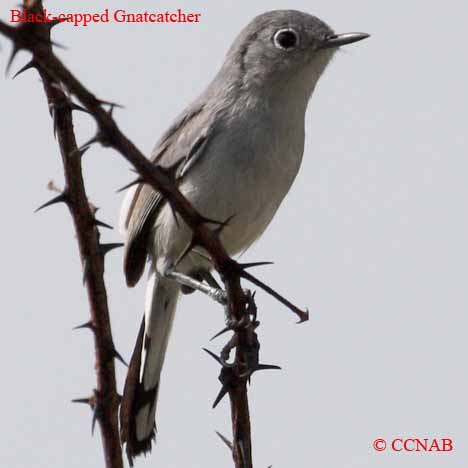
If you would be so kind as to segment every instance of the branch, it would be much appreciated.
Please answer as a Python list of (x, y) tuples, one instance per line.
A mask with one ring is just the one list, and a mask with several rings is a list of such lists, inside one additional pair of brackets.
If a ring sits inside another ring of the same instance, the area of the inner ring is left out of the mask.
[[(100, 223), (95, 217), (95, 208), (89, 204), (84, 185), (81, 166), (81, 158), (77, 153), (77, 146), (73, 128), (72, 110), (73, 105), (46, 70), (37, 63), (34, 52), (31, 67), (37, 68), (42, 79), (49, 108), (54, 124), (54, 131), (57, 135), (64, 169), (65, 186), (62, 193), (41, 207), (42, 208), (50, 204), (62, 202), (67, 205), (73, 220), (84, 272), (84, 276), (90, 308), (90, 319), (85, 325), (93, 332), (95, 353), (97, 386), (90, 398), (75, 400), (89, 404), (93, 411), (93, 429), (96, 421), (100, 428), (106, 464), (106, 468), (123, 468), (122, 455), (118, 427), (118, 410), (120, 399), (116, 389), (114, 358), (118, 356), (113, 343), (109, 314), (106, 289), (103, 277), (104, 273), (104, 258), (105, 248), (99, 241), (100, 234), (97, 228)], [(50, 24), (44, 23), (32, 24), (31, 32), (42, 38), (40, 42), (43, 55), (52, 53), (51, 45), (46, 42), (50, 35)], [(42, 5), (39, 0), (27, 11), (43, 14)]]

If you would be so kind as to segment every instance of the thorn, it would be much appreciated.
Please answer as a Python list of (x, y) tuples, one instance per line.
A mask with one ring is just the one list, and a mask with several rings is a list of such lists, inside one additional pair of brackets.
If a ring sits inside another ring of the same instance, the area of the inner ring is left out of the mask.
[(98, 103), (101, 105), (109, 105), (111, 109), (115, 108), (116, 107), (122, 109), (126, 108), (124, 106), (114, 102), (98, 99)]
[(222, 222), (209, 218), (199, 214), (198, 219), (198, 223), (201, 224), (210, 224), (221, 225), (222, 223)]
[(186, 163), (186, 159), (185, 157), (178, 160), (170, 166), (164, 167), (160, 165), (157, 165), (157, 168), (167, 175), (169, 177), (174, 181), (176, 180), (177, 173), (180, 168)]
[(238, 215), (234, 214), (230, 216), (223, 222), (219, 223), (218, 224), (217, 222), (218, 226), (213, 232), (219, 237), (224, 229), (226, 228), (235, 216), (237, 216)]
[(113, 113), (116, 106), (114, 104), (110, 104), (110, 109), (109, 107), (108, 113), (111, 118), (113, 118)]
[(305, 322), (309, 320), (309, 311), (307, 307), (305, 310), (306, 311), (301, 311), (302, 313), (300, 319), (297, 323), (298, 324), (304, 323)]
[[(221, 285), (217, 282), (213, 275), (209, 272), (204, 270), (204, 271), (201, 272), (203, 279), (211, 286), (217, 289), (222, 289)], [(209, 260), (211, 259), (209, 259), (201, 254), (203, 257)]]
[(46, 27), (50, 30), (57, 25), (62, 23), (64, 21), (62, 21), (58, 19), (54, 19), (50, 21), (49, 20), (46, 24), (45, 22), (45, 27)]
[(125, 366), (128, 367), (128, 366), (127, 362), (126, 362), (118, 351), (114, 348), (113, 351), (113, 357), (119, 361)]
[(227, 385), (223, 385), (216, 398), (212, 406), (212, 409), (215, 409), (216, 407), (228, 392), (228, 387)]
[(91, 406), (94, 406), (95, 398), (93, 395), (92, 397), (80, 398), (71, 400), (72, 403), (76, 403), (87, 404)]
[(94, 390), (93, 395), (89, 397), (74, 399), (73, 398), (72, 403), (78, 403), (85, 404), (89, 405), (93, 412), (92, 425), (91, 430), (93, 436), (94, 430), (96, 421), (101, 418), (102, 414), (102, 408), (98, 401), (97, 392), (98, 391)]
[[(227, 324), (225, 328), (224, 328), (209, 340), (212, 341), (223, 334), (229, 331), (236, 331), (240, 329), (246, 329), (250, 327), (254, 326), (254, 330), (258, 326), (259, 322), (253, 322), (249, 320), (249, 317), (244, 315), (240, 320), (230, 319), (227, 320)], [(252, 311), (247, 310), (247, 314), (253, 315)], [(223, 356), (221, 352), (221, 359), (223, 359)]]
[(73, 102), (70, 102), (69, 106), (72, 111), (74, 110), (79, 111), (86, 113), (90, 113), (88, 110), (77, 104)]
[(232, 327), (228, 326), (227, 326), (224, 328), (219, 332), (214, 335), (210, 340), (211, 341), (215, 340), (217, 338), (227, 332), (232, 331)]
[[(49, 114), (52, 118), (55, 110), (55, 109), (59, 106), (55, 103), (50, 102), (48, 106)], [(51, 85), (52, 87), (52, 84)]]
[(90, 149), (90, 145), (86, 147), (81, 149), (80, 148), (76, 148), (76, 149), (70, 152), (69, 157), (75, 157), (80, 158)]
[(94, 431), (96, 423), (101, 417), (102, 415), (102, 409), (100, 405), (98, 404), (97, 403), (94, 407), (92, 422), (91, 431), (92, 436), (94, 435)]
[(94, 224), (101, 227), (113, 230), (113, 227), (108, 224), (105, 223), (97, 219), (94, 219)]
[(282, 368), (281, 367), (276, 365), (262, 364), (258, 364), (257, 368), (253, 371), (271, 370), (282, 370)]
[(50, 46), (56, 47), (63, 50), (67, 50), (68, 48), (68, 47), (62, 44), (55, 41), (50, 40), (46, 42), (51, 45)]
[[(219, 364), (222, 366), (221, 374), (220, 379), (222, 378), (221, 382), (222, 382), (223, 386), (227, 386), (227, 382), (229, 381), (229, 372), (231, 372), (235, 365), (234, 363), (229, 363), (226, 361), (229, 357), (228, 354), (224, 360), (222, 356), (217, 356), (216, 354), (205, 348), (201, 348), (206, 352)], [(217, 400), (215, 400), (215, 403), (220, 402)]]
[(34, 213), (36, 213), (41, 210), (52, 205), (59, 203), (64, 203), (68, 204), (69, 202), (68, 196), (66, 192), (62, 192), (62, 193), (42, 205), (35, 210)]
[(99, 253), (102, 253), (100, 254), (105, 255), (114, 249), (122, 247), (125, 244), (121, 243), (109, 243), (105, 244), (99, 244)]
[(215, 431), (215, 432), (224, 444), (232, 451), (233, 447), (231, 442), (221, 433), (219, 431)]
[(12, 79), (14, 79), (21, 74), (26, 71), (32, 68), (37, 68), (37, 65), (33, 58), (28, 63), (15, 73)]
[(137, 179), (133, 180), (133, 181), (117, 190), (116, 193), (118, 193), (128, 189), (129, 188), (135, 185), (140, 184), (146, 183), (142, 177), (138, 177)]
[(257, 317), (258, 311), (255, 301), (256, 291), (252, 292), (251, 294), (249, 290), (249, 294), (247, 296), (247, 313), (248, 315), (252, 315), (253, 322), (258, 324), (254, 327), (256, 328), (259, 324), (257, 321)]
[(76, 403), (85, 404), (89, 405), (93, 411), (92, 428), (92, 434), (94, 434), (94, 430), (96, 421), (101, 418), (102, 414), (102, 410), (101, 406), (98, 402), (97, 396), (97, 392), (98, 391), (94, 390), (94, 394), (92, 396), (83, 398), (73, 399), (71, 403)]
[(84, 257), (86, 258), (83, 258), (83, 271), (82, 282), (84, 286), (86, 282), (90, 271), (89, 257)]
[(207, 353), (222, 366), (224, 367), (224, 364), (220, 357), (218, 356), (214, 353), (206, 348), (201, 348)]
[(67, 47), (61, 44), (51, 40), (50, 37), (45, 37), (37, 35), (35, 35), (34, 39), (38, 42), (40, 42), (50, 47), (54, 46), (63, 50), (67, 50)]
[(103, 139), (102, 135), (98, 132), (97, 134), (81, 146), (73, 151), (72, 150), (71, 156), (75, 155), (75, 153), (81, 153), (80, 156), (93, 144), (97, 143), (101, 143), (104, 146), (106, 146)]
[[(54, 138), (56, 136), (56, 132), (58, 121), (58, 110), (61, 109), (65, 110), (66, 109), (71, 110), (69, 111), (77, 110), (88, 113), (88, 111), (79, 105), (72, 102), (69, 96), (67, 96), (66, 91), (59, 85), (53, 84), (63, 95), (63, 100), (56, 104), (52, 104), (49, 106), (50, 114), (53, 119)], [(82, 154), (89, 148), (87, 147), (83, 147)]]
[(260, 262), (246, 263), (238, 264), (240, 268), (244, 270), (247, 269), (256, 267), (260, 266), (269, 265), (273, 265), (274, 263), (275, 262), (271, 262), (267, 261), (268, 262)]
[(92, 320), (89, 320), (89, 321), (82, 324), (74, 327), (73, 330), (85, 329), (85, 328), (89, 329), (94, 330), (94, 327), (95, 328), (93, 323)]
[(200, 224), (204, 224), (202, 223), (209, 224), (222, 225), (225, 223), (223, 222), (206, 217), (202, 215), (198, 214), (198, 223)]
[(13, 44), (12, 49), (6, 68), (5, 72), (5, 76), (8, 76), (9, 72), (10, 69), (16, 55), (19, 52), (20, 48), (20, 47), (15, 44)]
[(199, 214), (198, 217), (198, 223), (201, 224), (214, 224), (218, 226), (217, 230), (221, 230), (229, 224), (232, 219), (236, 216), (236, 214), (232, 215), (229, 217), (224, 221), (220, 221), (209, 218)]
[(287, 307), (299, 317), (299, 323), (303, 323), (309, 319), (309, 313), (308, 308), (304, 311), (300, 309), (278, 293), (270, 287), (255, 277), (245, 271), (242, 268), (240, 271), (240, 276), (256, 285), (272, 296), (276, 299), (281, 303)]
[(91, 145), (100, 141), (100, 139), (99, 135), (97, 135), (93, 137), (81, 146), (76, 149), (75, 152), (82, 152), (88, 150)]

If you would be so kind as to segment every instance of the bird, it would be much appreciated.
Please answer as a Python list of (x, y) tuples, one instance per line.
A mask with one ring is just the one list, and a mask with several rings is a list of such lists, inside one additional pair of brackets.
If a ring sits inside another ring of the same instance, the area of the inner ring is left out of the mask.
[[(231, 219), (220, 235), (220, 240), (229, 255), (234, 256), (245, 252), (265, 231), (291, 187), (300, 167), (304, 150), (306, 108), (316, 85), (339, 47), (370, 37), (364, 33), (337, 34), (325, 22), (310, 14), (294, 10), (275, 10), (258, 15), (241, 31), (228, 50), (223, 64), (209, 85), (179, 116), (158, 141), (151, 155), (153, 164), (175, 171), (180, 191), (202, 216), (216, 220)], [(119, 224), (124, 237), (124, 273), (128, 287), (133, 287), (141, 278), (148, 262), (148, 276), (144, 314), (126, 378), (120, 412), (121, 438), (132, 466), (135, 457), (150, 451), (156, 435), (156, 409), (162, 369), (179, 296), (191, 292), (205, 282), (214, 290), (211, 273), (213, 267), (206, 255), (194, 250), (181, 258), (192, 238), (191, 230), (172, 210), (170, 205), (151, 186), (141, 183), (129, 189), (122, 204)]]

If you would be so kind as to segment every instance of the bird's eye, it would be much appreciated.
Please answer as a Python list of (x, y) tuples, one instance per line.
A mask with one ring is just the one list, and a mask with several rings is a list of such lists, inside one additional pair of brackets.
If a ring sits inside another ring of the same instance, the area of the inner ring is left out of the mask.
[(291, 28), (284, 28), (286, 29), (281, 29), (277, 31), (273, 37), (273, 42), (276, 47), (282, 49), (286, 50), (290, 50), (297, 46), (299, 39), (297, 32)]

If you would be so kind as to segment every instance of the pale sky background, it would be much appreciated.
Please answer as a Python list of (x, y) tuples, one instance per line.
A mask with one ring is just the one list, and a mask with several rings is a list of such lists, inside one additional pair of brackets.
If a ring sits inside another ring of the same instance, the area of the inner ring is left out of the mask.
[[(257, 14), (273, 8), (295, 8), (320, 16), (338, 32), (361, 31), (372, 33), (372, 38), (340, 52), (323, 77), (309, 106), (306, 127), (307, 139), (302, 171), (266, 235), (244, 257), (245, 261), (275, 261), (256, 273), (299, 305), (309, 307), (312, 319), (301, 327), (286, 309), (259, 290), (261, 355), (264, 362), (282, 365), (282, 372), (255, 375), (250, 392), (255, 466), (310, 468), (452, 468), (465, 466), (468, 455), (468, 270), (467, 173), (468, 71), (465, 48), (468, 2), (339, 0), (293, 1), (132, 1), (50, 0), (45, 7), (54, 13), (124, 8), (130, 11), (182, 9), (203, 14), (199, 24), (95, 24), (83, 29), (59, 25), (53, 38), (69, 48), (58, 53), (73, 72), (101, 98), (118, 101), (127, 107), (115, 114), (123, 130), (147, 154), (178, 112), (206, 86), (222, 62), (225, 52), (238, 31)], [(104, 466), (99, 431), (91, 438), (91, 411), (69, 400), (89, 394), (95, 384), (93, 347), (90, 332), (71, 329), (88, 319), (87, 297), (81, 283), (81, 266), (70, 217), (62, 206), (33, 215), (33, 210), (52, 195), (45, 188), (50, 179), (63, 186), (62, 167), (39, 77), (33, 70), (13, 81), (1, 78), (2, 206), (2, 324), (0, 335), (2, 366), (0, 461), (3, 467), (67, 468)], [(230, 455), (213, 431), (218, 430), (231, 437), (228, 400), (212, 411), (211, 404), (219, 389), (218, 367), (200, 348), (220, 349), (225, 340), (209, 343), (209, 338), (223, 326), (223, 311), (204, 297), (192, 295), (182, 299), (163, 375), (158, 416), (158, 443), (149, 457), (137, 460), (136, 467), (231, 467)], [(110, 253), (105, 266), (115, 343), (124, 357), (130, 357), (143, 309), (144, 283), (134, 290), (126, 289), (122, 272), (122, 251)], [(91, 200), (101, 208), (100, 218), (115, 225), (122, 196), (114, 191), (132, 178), (125, 161), (111, 150), (95, 147), (85, 155), (84, 171)], [(371, 444), (377, 437), (452, 437), (455, 449), (452, 453), (376, 453)], [(87, 116), (75, 115), (78, 140), (83, 143), (94, 133), (95, 125)], [(1, 37), (0, 70), (4, 70), (10, 45)], [(17, 2), (3, 1), (0, 15), (4, 20)], [(16, 71), (27, 61), (27, 53), (20, 53), (11, 70)], [(119, 232), (105, 232), (104, 241), (119, 242)], [(119, 390), (123, 384), (125, 369), (117, 363)]]

